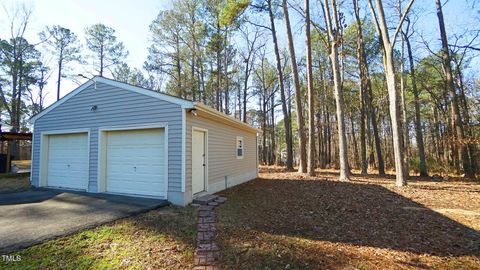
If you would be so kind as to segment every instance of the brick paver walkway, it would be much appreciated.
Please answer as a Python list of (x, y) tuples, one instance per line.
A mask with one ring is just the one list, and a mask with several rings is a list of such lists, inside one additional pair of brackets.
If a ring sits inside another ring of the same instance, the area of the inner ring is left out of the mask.
[(194, 257), (195, 270), (208, 270), (219, 269), (216, 265), (219, 255), (219, 248), (215, 242), (215, 240), (217, 233), (215, 225), (215, 215), (214, 208), (220, 204), (225, 202), (227, 198), (219, 197), (212, 202), (211, 202), (206, 205), (199, 206), (197, 229), (197, 246)]

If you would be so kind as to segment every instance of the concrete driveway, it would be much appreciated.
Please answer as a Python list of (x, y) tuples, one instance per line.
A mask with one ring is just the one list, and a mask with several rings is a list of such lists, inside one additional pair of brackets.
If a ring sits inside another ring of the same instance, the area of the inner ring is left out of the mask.
[(0, 194), (0, 255), (15, 251), (47, 240), (70, 234), (83, 229), (92, 228), (104, 223), (164, 206), (168, 205), (167, 200), (162, 200), (105, 194), (97, 194), (48, 189), (36, 189), (23, 192)]

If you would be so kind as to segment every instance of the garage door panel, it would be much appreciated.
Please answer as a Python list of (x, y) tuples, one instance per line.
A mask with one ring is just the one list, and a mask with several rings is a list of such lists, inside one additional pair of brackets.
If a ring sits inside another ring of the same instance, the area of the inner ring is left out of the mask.
[(88, 175), (88, 133), (80, 133), (76, 134), (48, 135), (48, 145), (47, 186), (64, 188), (83, 189), (87, 189)]
[(110, 192), (165, 197), (165, 160), (164, 129), (150, 129), (148, 130), (136, 130), (107, 132), (106, 155), (106, 190)]

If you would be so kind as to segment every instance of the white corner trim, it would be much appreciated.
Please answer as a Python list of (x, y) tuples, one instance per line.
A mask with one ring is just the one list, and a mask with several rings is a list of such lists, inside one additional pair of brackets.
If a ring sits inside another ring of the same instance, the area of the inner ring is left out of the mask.
[(30, 174), (30, 185), (33, 185), (33, 181), (32, 183), (33, 178), (33, 174), (32, 165), (34, 162), (34, 147), (35, 143), (37, 143), (35, 139), (35, 133), (34, 129), (32, 129), (32, 133), (31, 150), (31, 157)]
[(185, 192), (186, 180), (186, 110), (182, 108), (182, 147), (181, 166), (181, 192)]

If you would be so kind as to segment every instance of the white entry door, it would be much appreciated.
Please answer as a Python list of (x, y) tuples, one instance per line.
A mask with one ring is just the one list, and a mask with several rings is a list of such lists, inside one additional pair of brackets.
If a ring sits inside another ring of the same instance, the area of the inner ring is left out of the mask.
[(165, 134), (164, 129), (146, 129), (142, 130), (113, 131), (107, 132), (106, 141), (106, 192), (161, 197), (165, 197), (166, 185), (165, 173), (167, 169), (165, 166)]
[(74, 134), (48, 135), (47, 186), (53, 187), (77, 189), (87, 189), (88, 177), (88, 133), (78, 133)]
[(206, 190), (206, 161), (207, 163), (206, 156), (206, 133), (202, 131), (197, 130), (193, 130), (192, 137), (192, 190), (193, 194), (195, 194)]

